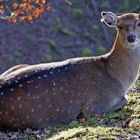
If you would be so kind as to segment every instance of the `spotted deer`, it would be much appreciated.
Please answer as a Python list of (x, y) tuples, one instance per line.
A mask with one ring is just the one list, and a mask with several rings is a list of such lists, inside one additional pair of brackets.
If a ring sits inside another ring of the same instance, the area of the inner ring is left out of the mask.
[(119, 109), (123, 105), (127, 103), (127, 92), (129, 88), (136, 79), (140, 62), (140, 15), (135, 13), (129, 13), (118, 16), (111, 12), (101, 12), (102, 20), (107, 26), (117, 28), (117, 33), (116, 38), (113, 46), (110, 52), (104, 55), (96, 57), (85, 57), (70, 59), (60, 62), (23, 66), (17, 66), (7, 71), (1, 76), (0, 85), (0, 127), (10, 129), (40, 128), (44, 128), (48, 126), (52, 126), (64, 122), (70, 122), (76, 119), (79, 114), (83, 112), (83, 115), (92, 115), (106, 113)]

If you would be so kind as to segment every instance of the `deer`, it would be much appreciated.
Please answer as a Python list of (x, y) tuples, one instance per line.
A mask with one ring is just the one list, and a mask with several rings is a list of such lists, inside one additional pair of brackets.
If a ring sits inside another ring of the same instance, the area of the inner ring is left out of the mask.
[(74, 120), (76, 120), (80, 113), (91, 116), (98, 114), (102, 114), (118, 110), (127, 103), (127, 93), (129, 89), (136, 80), (138, 73), (140, 61), (140, 14), (136, 13), (128, 13), (120, 15), (116, 15), (114, 12), (106, 11), (101, 12), (102, 21), (109, 27), (115, 28), (117, 32), (113, 46), (109, 52), (101, 56), (81, 57), (73, 58), (58, 62), (44, 63), (24, 66), (16, 66), (2, 74), (0, 82), (0, 129), (23, 129), (30, 128), (41, 129), (50, 126), (55, 126), (61, 123), (69, 123)]

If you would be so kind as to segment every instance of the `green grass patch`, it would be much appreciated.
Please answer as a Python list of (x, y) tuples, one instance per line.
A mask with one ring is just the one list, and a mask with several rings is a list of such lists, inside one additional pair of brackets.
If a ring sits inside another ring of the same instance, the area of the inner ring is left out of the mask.
[(101, 127), (99, 126), (95, 128), (94, 127), (90, 127), (84, 128), (79, 126), (78, 128), (69, 129), (65, 131), (60, 132), (56, 135), (54, 137), (47, 139), (50, 140), (71, 140), (69, 139), (74, 140), (91, 140), (89, 139), (95, 140), (99, 139), (102, 140), (100, 139), (108, 140), (106, 139), (111, 140), (111, 139), (113, 140), (117, 138), (128, 137), (128, 135), (135, 135), (137, 134), (135, 130), (133, 129), (125, 129), (109, 127)]
[(82, 56), (85, 56), (83, 57), (87, 56), (91, 56), (92, 54), (92, 50), (89, 48), (83, 48), (82, 52)]

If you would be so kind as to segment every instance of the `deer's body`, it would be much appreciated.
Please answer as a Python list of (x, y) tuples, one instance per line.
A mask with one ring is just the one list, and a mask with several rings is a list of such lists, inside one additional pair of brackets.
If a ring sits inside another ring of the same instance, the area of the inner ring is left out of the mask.
[(118, 31), (115, 42), (113, 48), (110, 53), (100, 57), (78, 58), (71, 59), (61, 62), (52, 63), (48, 64), (41, 64), (24, 67), (15, 70), (9, 73), (9, 72), (3, 76), (3, 80), (1, 80), (0, 87), (0, 127), (5, 128), (19, 128), (24, 129), (28, 127), (35, 128), (43, 128), (48, 126), (52, 126), (59, 123), (64, 122), (69, 122), (76, 119), (78, 115), (82, 112), (84, 114), (91, 115), (104, 113), (116, 110), (117, 109), (127, 102), (126, 95), (127, 91), (131, 84), (135, 81), (137, 74), (140, 62), (140, 46), (133, 49), (129, 49), (120, 39), (121, 38), (119, 31)]

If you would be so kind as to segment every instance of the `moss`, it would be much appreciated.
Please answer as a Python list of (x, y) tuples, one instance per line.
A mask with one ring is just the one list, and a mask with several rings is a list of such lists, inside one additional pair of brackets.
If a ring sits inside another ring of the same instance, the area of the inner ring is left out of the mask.
[(95, 32), (99, 31), (99, 27), (98, 26), (94, 24), (95, 25), (91, 25), (91, 30)]
[(52, 26), (52, 30), (50, 31), (54, 34), (57, 34), (60, 30), (62, 27), (62, 25), (61, 18), (58, 16), (57, 15)]
[(46, 56), (45, 61), (48, 62), (52, 62), (53, 61), (53, 57), (51, 53), (50, 53), (46, 54)]
[(105, 54), (106, 50), (104, 47), (99, 47), (97, 50), (98, 54), (101, 55)]
[(70, 30), (65, 28), (61, 28), (60, 30), (62, 34), (68, 36), (73, 34)]
[(71, 6), (72, 4), (72, 0), (65, 0), (66, 3)]
[(128, 10), (129, 8), (130, 1), (128, 0), (124, 0), (123, 3), (124, 6), (123, 6), (125, 10)]
[(86, 32), (84, 35), (87, 40), (93, 42), (95, 42), (95, 38), (92, 38), (94, 37), (90, 34), (92, 33)]
[(92, 52), (90, 48), (84, 48), (82, 51), (82, 56), (91, 56), (92, 54)]
[(48, 38), (48, 43), (53, 50), (57, 50), (58, 48), (58, 46), (55, 40), (49, 39)]
[(83, 15), (83, 11), (81, 9), (75, 8), (74, 10), (73, 8), (72, 14), (74, 18), (78, 19), (82, 17)]

